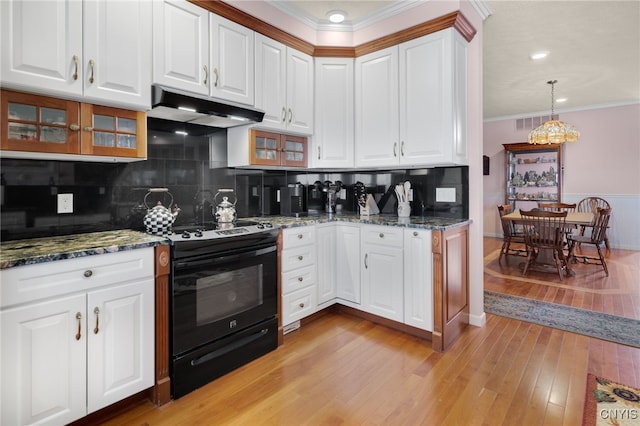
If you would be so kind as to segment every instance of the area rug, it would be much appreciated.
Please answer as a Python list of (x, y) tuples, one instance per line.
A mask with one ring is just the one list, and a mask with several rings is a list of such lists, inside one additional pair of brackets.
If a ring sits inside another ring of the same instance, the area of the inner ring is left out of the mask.
[(588, 373), (587, 382), (587, 389), (583, 417), (583, 426), (618, 425), (631, 425), (638, 426), (640, 423), (640, 390), (616, 383), (596, 376)]
[(542, 325), (630, 346), (640, 347), (640, 321), (623, 317), (616, 316), (568, 306), (498, 293), (485, 290), (484, 295), (485, 312), (493, 314)]

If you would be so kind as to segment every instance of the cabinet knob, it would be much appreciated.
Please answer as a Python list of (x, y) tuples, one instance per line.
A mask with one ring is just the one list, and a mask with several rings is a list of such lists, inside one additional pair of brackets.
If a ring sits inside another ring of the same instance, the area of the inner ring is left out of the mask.
[(86, 270), (83, 275), (87, 278), (91, 277), (93, 273), (92, 270)]
[(379, 237), (382, 238), (384, 238), (384, 233), (380, 232), (382, 233), (379, 233)]
[(78, 131), (80, 128), (81, 127), (77, 124), (70, 124), (69, 127), (70, 130), (73, 131)]
[(301, 261), (303, 260), (303, 256), (301, 254), (299, 257), (298, 255), (298, 260)]
[(304, 308), (305, 304), (304, 306), (304, 303), (300, 303), (299, 306), (300, 308)]
[(413, 234), (413, 236), (417, 237), (418, 236), (418, 232), (416, 231), (414, 231)]
[(303, 234), (297, 234), (297, 238), (300, 239), (304, 238), (303, 237)]
[(85, 126), (83, 130), (87, 132), (92, 132), (94, 130), (93, 127), (89, 126)]
[(298, 277), (298, 281), (301, 282), (303, 281), (303, 277)]

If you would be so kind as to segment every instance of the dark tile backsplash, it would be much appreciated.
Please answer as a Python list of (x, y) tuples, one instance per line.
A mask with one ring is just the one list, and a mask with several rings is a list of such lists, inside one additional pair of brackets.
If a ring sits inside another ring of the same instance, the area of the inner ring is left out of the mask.
[[(237, 197), (238, 217), (257, 216), (281, 213), (276, 191), (287, 184), (299, 182), (308, 188), (316, 182), (341, 181), (347, 196), (338, 200), (338, 212), (358, 212), (352, 187), (358, 181), (363, 182), (376, 199), (382, 212), (394, 214), (397, 204), (392, 188), (398, 183), (410, 180), (414, 191), (412, 215), (468, 218), (468, 167), (449, 167), (411, 170), (320, 172), (314, 170), (294, 171), (248, 170), (219, 167), (220, 161), (220, 150), (210, 148), (210, 136), (181, 136), (163, 131), (150, 130), (148, 132), (148, 160), (130, 163), (98, 163), (4, 159), (0, 160), (1, 186), (1, 240), (7, 240), (126, 228), (144, 230), (142, 220), (146, 212), (144, 201), (150, 187), (167, 187), (171, 194), (150, 194), (146, 202), (150, 207), (160, 200), (167, 206), (172, 199), (182, 209), (175, 223), (179, 225), (213, 220), (212, 207), (217, 190), (221, 188), (233, 188)], [(57, 193), (73, 193), (75, 211), (71, 214), (57, 214)], [(454, 187), (457, 195), (455, 203), (435, 203), (436, 187)], [(225, 146), (226, 130), (220, 130), (211, 137), (214, 147)]]

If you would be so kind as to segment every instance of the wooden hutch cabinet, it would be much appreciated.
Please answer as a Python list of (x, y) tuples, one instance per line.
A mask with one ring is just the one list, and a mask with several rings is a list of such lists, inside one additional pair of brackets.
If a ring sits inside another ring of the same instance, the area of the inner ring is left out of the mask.
[(49, 97), (6, 90), (1, 90), (2, 99), (0, 108), (2, 132), (1, 147), (5, 156), (7, 151), (57, 154), (79, 154), (93, 156), (116, 157), (142, 159), (146, 158), (146, 114), (142, 112), (108, 107)]
[(505, 203), (513, 206), (514, 210), (521, 209), (527, 210), (537, 207), (537, 202), (561, 201), (562, 157), (561, 145), (536, 145), (525, 143), (514, 143), (510, 144), (503, 144), (505, 151), (506, 180)]

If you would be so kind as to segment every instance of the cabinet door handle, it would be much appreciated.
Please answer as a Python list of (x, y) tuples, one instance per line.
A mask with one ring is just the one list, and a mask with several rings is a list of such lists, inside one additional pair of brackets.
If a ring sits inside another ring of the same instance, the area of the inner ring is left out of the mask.
[(98, 334), (99, 330), (99, 315), (100, 311), (98, 307), (95, 307), (93, 311), (96, 317), (95, 327), (93, 331), (95, 333), (93, 334)]
[(73, 58), (74, 64), (74, 72), (72, 76), (74, 80), (77, 80), (78, 78), (78, 74), (79, 58), (77, 55), (73, 55), (72, 60)]
[(397, 142), (394, 142), (393, 149), (393, 156), (396, 157), (397, 157)]
[(81, 324), (82, 316), (80, 312), (77, 312), (75, 318), (77, 319), (78, 323), (78, 330), (75, 336), (76, 340), (80, 340), (81, 336)]
[(368, 269), (368, 253), (365, 253), (364, 262), (365, 269)]
[(95, 63), (93, 59), (92, 58), (89, 62), (90, 71), (89, 82), (90, 83), (94, 83), (94, 71)]
[(218, 87), (219, 78), (219, 74), (217, 68), (214, 68), (213, 71), (215, 78), (214, 87)]
[(404, 156), (405, 155), (404, 150), (404, 144), (405, 144), (403, 140), (401, 143), (400, 152), (401, 156)]
[(319, 145), (318, 147), (318, 160), (322, 159), (321, 158), (321, 149)]
[(204, 75), (204, 79), (203, 81), (204, 85), (207, 85), (208, 83), (208, 66), (206, 65), (203, 66)]
[(282, 112), (282, 117), (281, 121), (284, 123), (286, 120), (286, 109), (283, 105)]
[(291, 124), (292, 120), (292, 110), (290, 107), (288, 111), (289, 113), (289, 118), (288, 123)]

